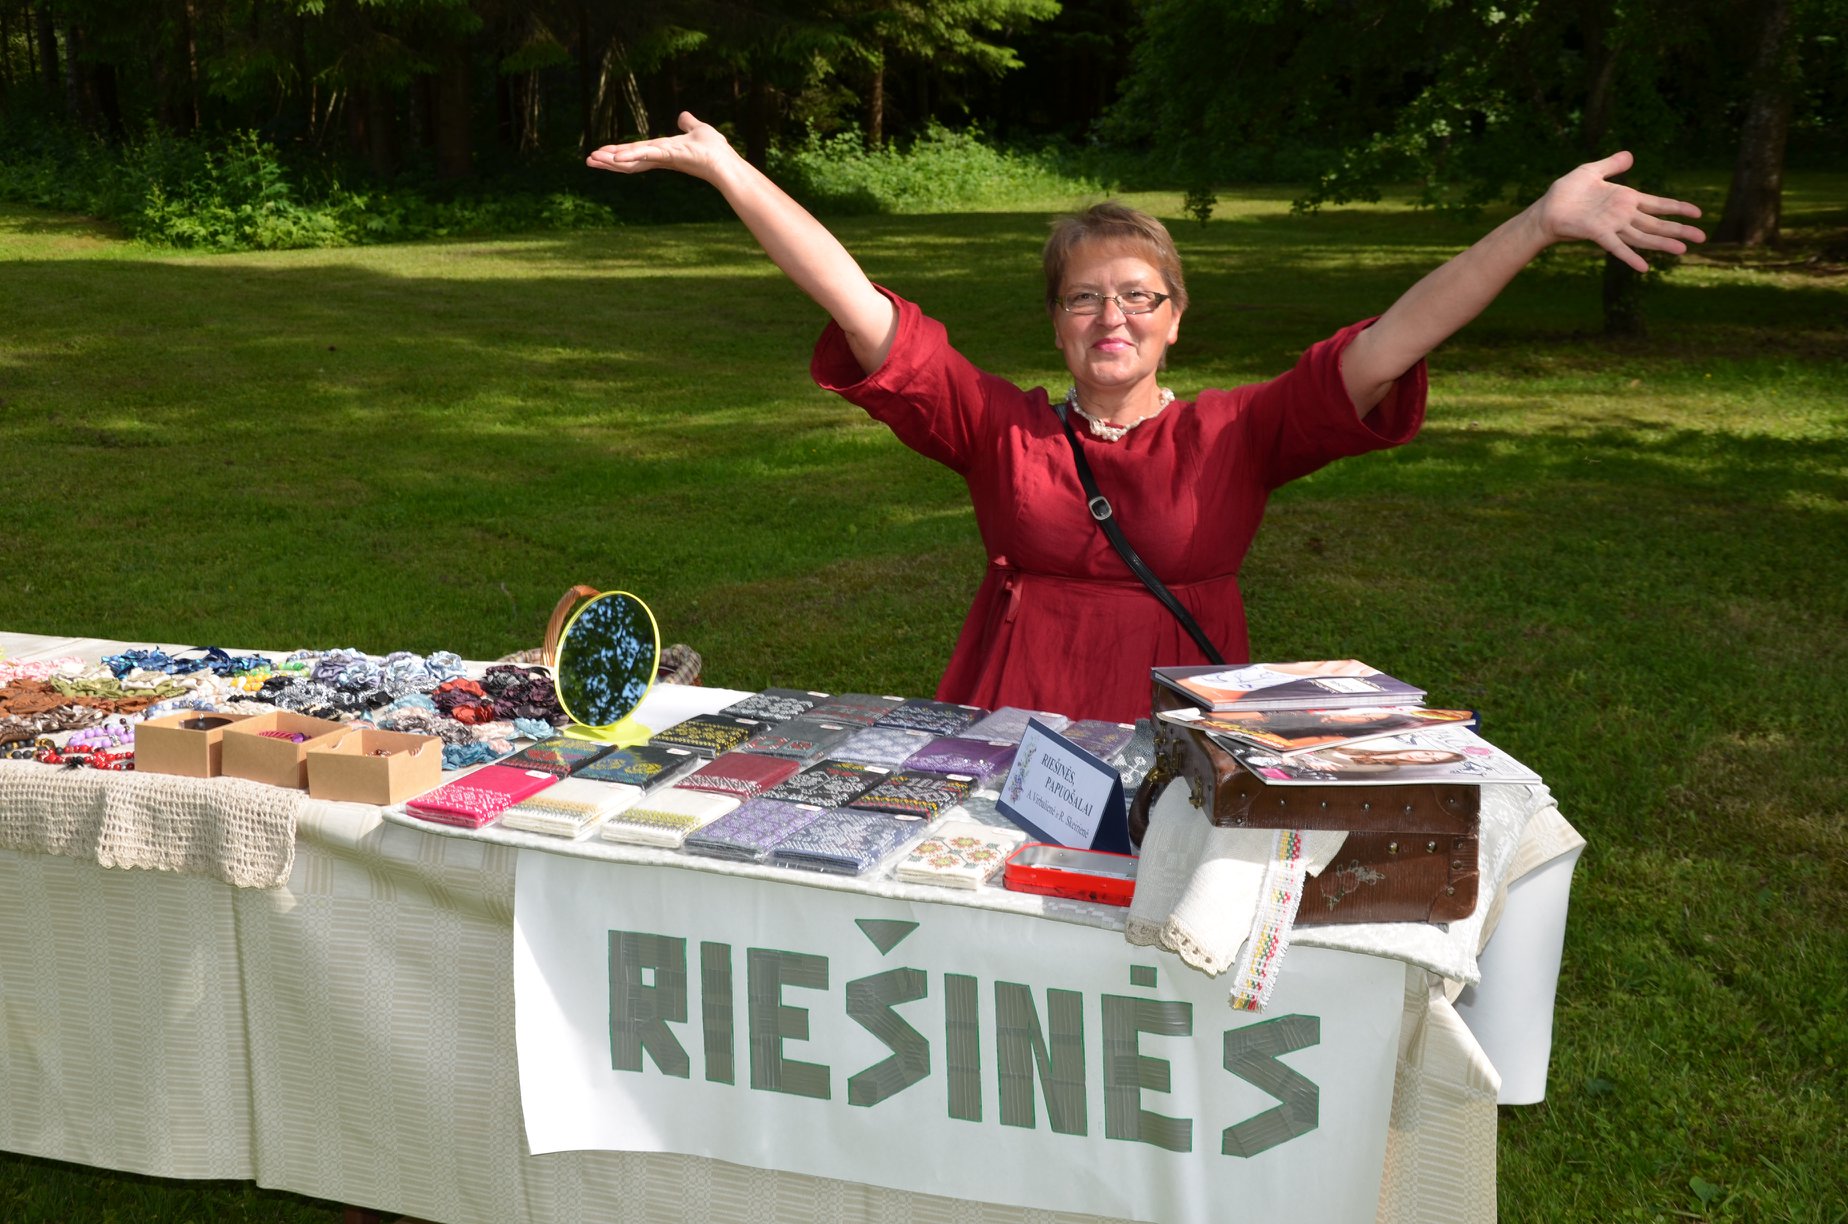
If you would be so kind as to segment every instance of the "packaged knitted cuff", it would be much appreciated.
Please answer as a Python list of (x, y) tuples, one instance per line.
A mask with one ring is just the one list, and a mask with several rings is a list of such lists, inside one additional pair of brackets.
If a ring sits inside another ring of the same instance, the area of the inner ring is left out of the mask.
[(988, 712), (982, 708), (927, 699), (913, 699), (905, 702), (877, 720), (875, 726), (925, 731), (938, 736), (955, 736), (985, 716)]
[(780, 688), (771, 688), (752, 695), (720, 711), (730, 715), (757, 719), (767, 723), (779, 723), (798, 717), (830, 697), (828, 693)]
[(735, 811), (742, 801), (735, 797), (670, 787), (645, 796), (639, 803), (605, 818), (599, 835), (606, 841), (678, 850), (691, 833)]
[(987, 826), (971, 822), (950, 820), (944, 822), (894, 866), (893, 876), (898, 880), (974, 890), (991, 879), (1001, 870), (1008, 855), (1026, 840), (1024, 832)]
[(928, 745), (935, 737), (926, 732), (872, 727), (858, 732), (834, 748), (830, 754), (833, 759), (897, 769), (913, 754)]
[(1134, 736), (1134, 725), (1097, 720), (1082, 720), (1071, 723), (1058, 733), (1077, 746), (1107, 762), (1111, 756), (1129, 744)]
[(754, 754), (740, 750), (723, 754), (702, 766), (678, 783), (681, 788), (733, 795), (743, 799), (752, 798), (770, 789), (796, 773), (800, 766), (796, 761)]
[(671, 746), (687, 748), (709, 759), (738, 747), (754, 735), (766, 729), (763, 723), (757, 720), (721, 714), (700, 714), (652, 735), (650, 743), (655, 746)]
[(827, 812), (784, 840), (770, 853), (769, 862), (777, 866), (842, 875), (864, 875), (894, 850), (920, 830), (918, 826), (881, 813), (845, 808)]
[(840, 760), (825, 760), (793, 776), (766, 793), (766, 797), (828, 808), (844, 807), (890, 773), (885, 766), (864, 765)]
[(905, 769), (951, 774), (967, 774), (979, 779), (990, 778), (1008, 771), (1018, 750), (1018, 744), (986, 742), (960, 737), (938, 737), (903, 762)]
[(1006, 831), (1023, 831), (998, 808), (999, 793), (995, 790), (979, 789), (962, 798), (952, 813), (953, 818)]
[(410, 814), (429, 821), (476, 830), (492, 823), (510, 806), (559, 781), (554, 775), (542, 771), (517, 769), (507, 765), (489, 764), (476, 769), (464, 776), (446, 783), (405, 804)]
[(592, 835), (606, 818), (631, 806), (642, 799), (644, 793), (637, 787), (587, 781), (577, 778), (563, 778), (553, 785), (509, 807), (502, 816), (501, 823), (504, 828), (575, 840)]
[(648, 793), (668, 785), (692, 772), (706, 759), (690, 749), (652, 744), (645, 744), (624, 748), (617, 748), (579, 770), (576, 776), (588, 781), (636, 786)]
[(504, 759), (500, 763), (519, 769), (537, 769), (561, 778), (568, 777), (610, 752), (612, 746), (563, 735), (546, 738)]
[(690, 835), (685, 842), (685, 849), (690, 853), (732, 861), (761, 862), (783, 841), (823, 814), (820, 808), (759, 797), (747, 801), (735, 811)]
[(904, 699), (898, 697), (851, 693), (837, 695), (811, 709), (809, 716), (836, 722), (843, 722), (861, 726), (871, 726), (880, 718), (902, 704)]
[(741, 751), (787, 758), (805, 764), (819, 760), (835, 746), (847, 739), (859, 729), (853, 725), (803, 716), (782, 723), (753, 737), (742, 746)]
[(972, 789), (975, 780), (968, 775), (931, 773), (905, 769), (890, 775), (848, 806), (855, 809), (882, 812), (913, 820), (929, 820), (958, 803)]
[(1065, 716), (1057, 713), (1032, 711), (1017, 707), (1008, 706), (996, 710), (967, 729), (963, 734), (968, 738), (1018, 744), (1025, 733), (1029, 719), (1037, 719), (1051, 730), (1060, 731), (1071, 721)]

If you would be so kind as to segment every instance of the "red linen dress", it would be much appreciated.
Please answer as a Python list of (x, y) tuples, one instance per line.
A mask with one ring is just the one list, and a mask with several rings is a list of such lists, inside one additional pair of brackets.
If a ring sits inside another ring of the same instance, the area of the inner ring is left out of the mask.
[[(990, 563), (935, 696), (992, 709), (1007, 705), (1124, 722), (1149, 715), (1149, 668), (1207, 661), (1177, 621), (1134, 576), (1090, 517), (1068, 443), (1044, 389), (1025, 390), (978, 369), (950, 345), (944, 326), (888, 291), (898, 310), (898, 335), (882, 368), (865, 377), (838, 326), (830, 324), (816, 345), (811, 372), (819, 385), (840, 394), (886, 424), (906, 446), (959, 472), (968, 485)], [(1128, 541), (1189, 610), (1229, 663), (1248, 662), (1247, 633), (1237, 575), (1272, 489), (1341, 457), (1401, 444), (1415, 435), (1423, 419), (1427, 374), (1422, 363), (1406, 373), (1364, 422), (1357, 418), (1340, 376), (1339, 354), (1370, 320), (1346, 328), (1307, 350), (1292, 370), (1271, 381), (1176, 401), (1115, 443), (1095, 439), (1079, 420), (1073, 423), (1100, 490), (1112, 502)]]

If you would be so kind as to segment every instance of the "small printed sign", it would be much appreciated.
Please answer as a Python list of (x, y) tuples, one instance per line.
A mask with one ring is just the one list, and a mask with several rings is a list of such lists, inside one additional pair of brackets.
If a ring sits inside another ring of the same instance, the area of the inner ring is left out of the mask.
[(1002, 787), (996, 808), (1041, 841), (1071, 847), (1130, 853), (1122, 778), (1104, 761), (1081, 748), (1036, 719), (1029, 719), (1018, 753)]

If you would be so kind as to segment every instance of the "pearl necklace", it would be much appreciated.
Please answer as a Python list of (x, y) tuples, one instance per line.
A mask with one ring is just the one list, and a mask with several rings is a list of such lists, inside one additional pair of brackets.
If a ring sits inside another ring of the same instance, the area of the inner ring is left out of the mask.
[(1176, 398), (1171, 389), (1164, 387), (1159, 388), (1158, 404), (1153, 411), (1126, 424), (1114, 425), (1085, 411), (1077, 400), (1076, 387), (1069, 387), (1065, 399), (1066, 406), (1084, 419), (1092, 435), (1105, 441), (1112, 442), (1121, 440), (1130, 430), (1160, 414)]

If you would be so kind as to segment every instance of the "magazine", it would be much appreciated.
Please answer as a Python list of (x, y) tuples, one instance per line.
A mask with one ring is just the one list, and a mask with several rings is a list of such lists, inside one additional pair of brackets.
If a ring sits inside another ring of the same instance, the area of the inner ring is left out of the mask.
[(1366, 707), (1339, 709), (1296, 709), (1269, 711), (1215, 713), (1186, 709), (1159, 712), (1162, 719), (1208, 733), (1229, 750), (1238, 742), (1264, 748), (1283, 756), (1376, 740), (1436, 726), (1469, 724), (1475, 720), (1470, 711), (1429, 709), (1415, 706)]
[(1540, 776), (1464, 726), (1452, 725), (1413, 732), (1394, 739), (1311, 751), (1286, 757), (1251, 745), (1233, 743), (1229, 749), (1242, 766), (1269, 785), (1374, 785), (1442, 783), (1540, 783)]
[(1196, 704), (1213, 711), (1242, 711), (1305, 708), (1327, 709), (1360, 706), (1400, 706), (1421, 704), (1426, 692), (1354, 659), (1236, 666), (1204, 665), (1152, 668), (1153, 678)]

